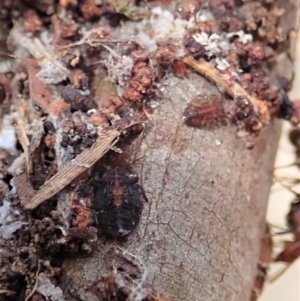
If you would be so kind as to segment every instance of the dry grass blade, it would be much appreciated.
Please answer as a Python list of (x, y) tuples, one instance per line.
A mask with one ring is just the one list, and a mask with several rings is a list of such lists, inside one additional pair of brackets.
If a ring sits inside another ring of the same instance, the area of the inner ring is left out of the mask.
[[(16, 107), (16, 110), (19, 116), (20, 117), (16, 119), (14, 123), (15, 128), (18, 139), (23, 149), (25, 154), (26, 166), (27, 174), (31, 173), (32, 166), (30, 158), (30, 154), (29, 150), (30, 144), (27, 134), (26, 129), (26, 125), (27, 117), (26, 112), (28, 109), (28, 103), (27, 103), (21, 98), (17, 95), (17, 92), (13, 92), (13, 102)], [(12, 85), (13, 91), (18, 91), (20, 83), (20, 81), (16, 79), (14, 79)]]
[(16, 294), (16, 292), (11, 290), (5, 289), (1, 289), (0, 291), (0, 295), (12, 296)]
[(45, 183), (32, 199), (29, 203), (24, 206), (25, 210), (31, 210), (35, 208), (39, 205), (46, 200), (50, 198), (59, 192), (69, 184), (84, 171), (89, 168), (95, 163), (113, 146), (118, 142), (121, 131), (113, 130), (101, 135), (100, 135), (94, 144), (91, 148), (84, 151), (73, 160), (64, 167), (55, 175), (49, 180)]
[(267, 103), (262, 100), (250, 95), (236, 82), (232, 85), (224, 77), (216, 68), (209, 63), (202, 59), (196, 60), (191, 56), (187, 56), (182, 61), (188, 65), (215, 84), (234, 99), (235, 97), (240, 96), (244, 96), (250, 101), (253, 106), (254, 110), (258, 115), (263, 123), (269, 123), (270, 119), (270, 115)]

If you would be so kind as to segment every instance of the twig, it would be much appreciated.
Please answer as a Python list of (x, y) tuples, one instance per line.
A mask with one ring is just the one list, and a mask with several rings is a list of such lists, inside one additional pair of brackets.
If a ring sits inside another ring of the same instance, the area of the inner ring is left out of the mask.
[(0, 295), (12, 296), (16, 294), (16, 292), (11, 290), (5, 289), (0, 289)]
[(59, 192), (69, 184), (75, 179), (83, 172), (87, 169), (91, 167), (113, 146), (118, 142), (120, 135), (122, 131), (115, 130), (111, 130), (109, 133), (103, 134), (99, 136), (94, 144), (91, 148), (84, 151), (80, 154), (73, 160), (65, 166), (44, 184), (41, 188), (31, 200), (29, 203), (24, 206), (25, 210), (31, 210), (35, 208), (46, 200), (50, 198)]
[(270, 119), (270, 115), (267, 103), (260, 99), (256, 97), (249, 95), (236, 81), (232, 86), (216, 68), (209, 63), (202, 59), (196, 60), (191, 56), (186, 56), (188, 57), (183, 58), (183, 62), (185, 63), (218, 86), (234, 99), (238, 96), (244, 96), (250, 101), (253, 106), (254, 110), (258, 115), (263, 123), (269, 123)]
[(19, 97), (18, 93), (20, 85), (20, 81), (18, 78), (14, 78), (11, 85), (12, 87), (13, 93), (12, 98), (18, 114), (18, 118), (15, 119), (14, 124), (14, 125), (18, 139), (24, 151), (26, 163), (26, 168), (27, 174), (30, 174), (32, 167), (32, 166), (30, 158), (30, 150), (29, 152), (30, 143), (27, 135), (26, 128), (27, 117), (26, 114), (26, 106), (28, 106), (28, 102), (26, 105), (26, 103), (23, 99)]
[(209, 63), (202, 59), (198, 60), (196, 60), (192, 57), (190, 56), (186, 56), (188, 57), (183, 58), (183, 62), (185, 63), (194, 69), (202, 75), (220, 87), (228, 94), (234, 99), (234, 95), (233, 91), (229, 85), (225, 80), (217, 69)]
[[(140, 258), (124, 249), (118, 246), (116, 246), (115, 249), (117, 249), (122, 252), (122, 255), (128, 255), (130, 256), (139, 262), (143, 268), (143, 271), (142, 276), (140, 280), (138, 285), (137, 286), (134, 290), (134, 291), (139, 289), (142, 288), (142, 285), (145, 281), (147, 276), (147, 272), (148, 272), (145, 264)], [(133, 278), (132, 281), (134, 282)]]
[(25, 301), (27, 301), (32, 297), (35, 292), (37, 288), (38, 282), (38, 275), (40, 271), (41, 264), (41, 260), (38, 261), (38, 266), (37, 271), (35, 277), (36, 279), (35, 284), (32, 290), (28, 296), (26, 297)]
[(88, 44), (89, 46), (94, 47), (103, 46), (103, 43), (122, 43), (135, 42), (134, 38), (124, 39), (123, 40), (117, 39), (99, 39), (99, 41), (89, 41), (89, 37), (83, 37), (82, 39), (76, 42), (72, 43), (62, 46), (56, 47), (56, 49), (61, 50), (68, 49), (68, 48), (80, 46), (84, 44)]
[(26, 124), (27, 118), (25, 115), (25, 111), (23, 107), (25, 102), (21, 99), (20, 99), (15, 95), (14, 94), (13, 99), (14, 103), (16, 107), (16, 110), (19, 116), (17, 117), (20, 117), (16, 119), (14, 123), (15, 128), (18, 139), (24, 151), (26, 163), (26, 168), (27, 174), (30, 174), (32, 167), (31, 161), (30, 158), (30, 154), (29, 150), (30, 144), (26, 131)]
[(95, 28), (91, 30), (83, 33), (83, 36), (79, 41), (62, 46), (56, 47), (56, 49), (61, 50), (70, 48), (80, 46), (84, 44), (88, 44), (89, 46), (94, 47), (103, 46), (102, 43), (122, 43), (135, 42), (135, 38), (133, 37), (129, 37), (126, 39), (115, 39), (109, 38), (111, 39), (105, 39), (102, 31), (101, 28)]

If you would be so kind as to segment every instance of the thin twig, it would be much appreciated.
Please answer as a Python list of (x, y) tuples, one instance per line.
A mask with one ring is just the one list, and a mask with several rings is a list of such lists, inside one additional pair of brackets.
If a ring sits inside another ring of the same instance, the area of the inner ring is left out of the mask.
[(214, 66), (207, 62), (203, 59), (195, 60), (192, 56), (188, 56), (183, 58), (183, 62), (191, 67), (205, 77), (211, 81), (223, 90), (234, 99), (238, 96), (243, 96), (247, 98), (251, 103), (255, 112), (257, 113), (263, 123), (269, 123), (270, 119), (270, 115), (267, 103), (260, 99), (256, 97), (250, 95), (235, 81), (233, 85), (228, 82), (224, 77)]
[(11, 290), (5, 289), (0, 289), (0, 295), (12, 296), (16, 294), (16, 292)]
[(35, 277), (36, 279), (35, 284), (32, 290), (28, 296), (26, 297), (25, 301), (27, 301), (32, 297), (35, 292), (37, 288), (38, 282), (38, 275), (40, 271), (41, 264), (41, 260), (38, 261), (38, 266), (37, 271)]
[(195, 60), (192, 56), (188, 56), (184, 58), (183, 59), (184, 64), (185, 63), (218, 86), (222, 89), (229, 95), (233, 98), (235, 96), (230, 86), (217, 69), (209, 63), (202, 59), (198, 60)]
[[(138, 257), (132, 253), (131, 253), (124, 249), (118, 246), (114, 247), (123, 253), (121, 254), (127, 256), (128, 255), (130, 256), (139, 262), (143, 268), (143, 272), (140, 280), (137, 286), (134, 290), (134, 291), (141, 288), (143, 283), (145, 282), (147, 275), (147, 269), (145, 263)], [(134, 282), (133, 278), (132, 281)]]
[(103, 43), (122, 43), (135, 42), (135, 40), (134, 38), (124, 39), (123, 40), (119, 39), (99, 39), (99, 41), (91, 41), (89, 40), (89, 36), (85, 36), (80, 40), (76, 42), (72, 43), (62, 46), (56, 47), (56, 49), (61, 50), (68, 49), (68, 48), (80, 46), (84, 44), (88, 44), (89, 46), (94, 47), (103, 46)]

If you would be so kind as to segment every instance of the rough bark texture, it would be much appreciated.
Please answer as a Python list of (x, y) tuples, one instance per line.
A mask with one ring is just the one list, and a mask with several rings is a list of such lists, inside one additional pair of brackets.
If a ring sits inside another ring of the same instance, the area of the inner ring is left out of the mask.
[[(167, 293), (175, 300), (248, 300), (256, 271), (260, 237), (264, 229), (264, 218), (269, 190), (272, 180), (272, 171), (280, 129), (279, 121), (266, 128), (257, 142), (254, 149), (250, 151), (245, 148), (243, 141), (237, 138), (235, 127), (230, 125), (212, 130), (200, 130), (187, 127), (182, 123), (181, 116), (188, 100), (193, 98), (199, 91), (209, 94), (218, 92), (214, 86), (196, 74), (192, 74), (187, 82), (170, 77), (166, 84), (167, 94), (151, 117), (145, 136), (136, 157), (145, 156), (139, 165), (135, 166), (150, 202), (145, 204), (142, 221), (137, 230), (126, 242), (119, 244), (122, 248), (135, 256), (145, 265), (147, 272), (146, 283), (151, 284), (158, 291)], [(117, 242), (100, 240), (97, 249), (92, 258), (73, 258), (67, 261), (65, 267), (68, 272), (65, 279), (83, 285), (99, 280), (100, 275), (112, 270), (104, 260), (105, 253), (114, 252), (108, 248)]]

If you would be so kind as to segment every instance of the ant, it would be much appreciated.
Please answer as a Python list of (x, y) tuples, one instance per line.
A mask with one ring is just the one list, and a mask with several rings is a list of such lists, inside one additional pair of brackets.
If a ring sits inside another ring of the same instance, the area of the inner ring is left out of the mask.
[(284, 244), (284, 249), (275, 257), (274, 262), (283, 262), (288, 263), (286, 267), (276, 275), (270, 278), (268, 281), (273, 282), (279, 278), (291, 265), (296, 259), (300, 257), (300, 194), (294, 191), (287, 187), (285, 187), (295, 195), (295, 198), (290, 205), (290, 209), (286, 217), (286, 220), (288, 228), (287, 230), (277, 233), (277, 235), (291, 233), (293, 237), (292, 241), (286, 241)]

